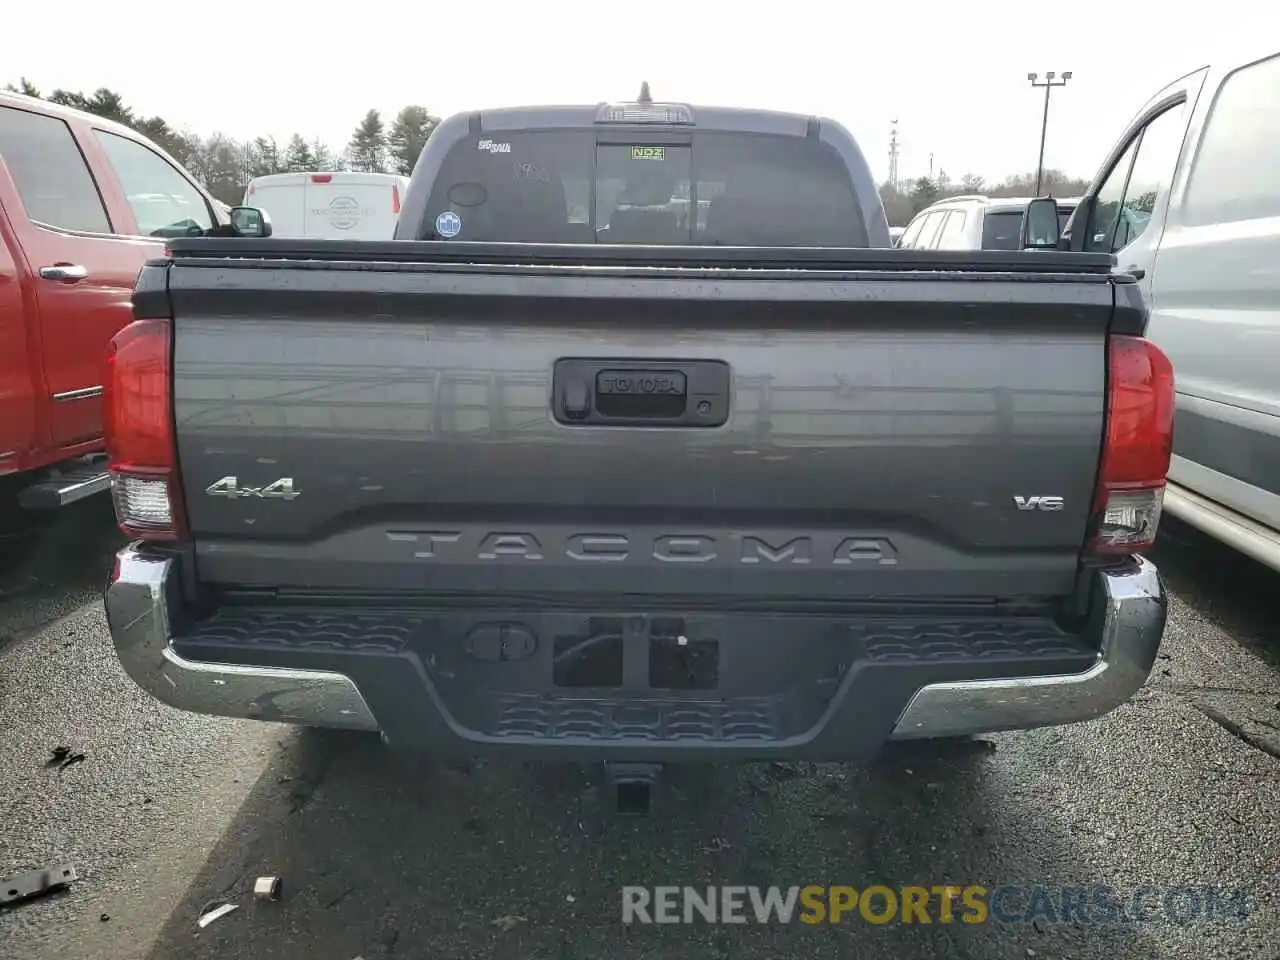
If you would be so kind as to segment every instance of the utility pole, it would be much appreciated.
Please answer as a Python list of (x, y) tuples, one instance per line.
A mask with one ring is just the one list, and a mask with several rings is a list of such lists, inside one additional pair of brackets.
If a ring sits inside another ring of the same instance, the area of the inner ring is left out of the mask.
[(898, 121), (895, 117), (891, 125), (891, 135), (889, 147), (889, 184), (896, 191), (898, 187), (898, 161), (899, 153), (898, 130)]
[(1032, 87), (1043, 87), (1045, 92), (1039, 155), (1036, 179), (1035, 195), (1039, 196), (1042, 182), (1044, 165), (1044, 157), (1050, 96), (1052, 88), (1064, 86), (1072, 77), (1072, 72), (1068, 71), (1062, 73), (1059, 79), (1056, 71), (1050, 71), (1045, 74), (1045, 80), (1038, 80), (1039, 73), (1033, 72), (1027, 74)]

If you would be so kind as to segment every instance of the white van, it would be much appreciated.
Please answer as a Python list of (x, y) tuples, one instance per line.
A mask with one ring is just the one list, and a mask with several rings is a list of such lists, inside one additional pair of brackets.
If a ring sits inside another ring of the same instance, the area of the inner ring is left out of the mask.
[(1151, 311), (1147, 336), (1164, 349), (1173, 364), (1177, 395), (1172, 462), (1163, 506), (1173, 515), (1280, 571), (1280, 118), (1280, 50), (1274, 38), (1264, 38), (1188, 73), (1161, 90), (1142, 108), (1115, 145), (1067, 227), (1067, 249), (1113, 253), (1119, 268), (1137, 278)]
[(407, 190), (409, 178), (391, 174), (352, 172), (277, 173), (255, 178), (246, 187), (244, 205), (264, 209), (271, 220), (273, 237), (321, 239), (390, 240), (393, 236), (402, 200)]

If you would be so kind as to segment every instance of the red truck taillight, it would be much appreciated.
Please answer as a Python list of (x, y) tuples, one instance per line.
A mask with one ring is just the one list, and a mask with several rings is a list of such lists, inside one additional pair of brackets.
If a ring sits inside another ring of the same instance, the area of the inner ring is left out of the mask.
[(181, 492), (176, 468), (175, 439), (172, 408), (171, 325), (167, 319), (143, 319), (133, 321), (114, 336), (109, 347), (104, 394), (104, 428), (115, 511), (119, 527), (128, 535), (148, 540), (174, 540), (185, 534)]
[(1138, 553), (1151, 547), (1157, 534), (1172, 448), (1175, 397), (1173, 368), (1167, 356), (1155, 344), (1141, 337), (1112, 336), (1109, 345), (1106, 429), (1095, 503), (1093, 533), (1089, 549), (1093, 554), (1113, 555)]

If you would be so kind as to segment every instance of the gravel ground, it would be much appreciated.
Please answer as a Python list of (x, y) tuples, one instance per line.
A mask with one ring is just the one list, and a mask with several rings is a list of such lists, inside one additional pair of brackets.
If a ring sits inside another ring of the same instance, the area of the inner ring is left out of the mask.
[[(889, 749), (871, 766), (763, 764), (678, 771), (668, 779), (661, 815), (640, 821), (605, 818), (594, 792), (592, 767), (488, 764), (445, 768), (392, 756), (371, 736), (330, 734), (180, 714), (148, 699), (119, 671), (95, 596), (116, 541), (106, 509), (98, 503), (60, 519), (0, 565), (0, 712), (2, 795), (0, 873), (70, 859), (82, 877), (67, 893), (0, 912), (0, 958), (314, 958), (781, 958), (1264, 958), (1280, 958), (1280, 896), (1272, 891), (1280, 858), (1280, 684), (1277, 576), (1169, 521), (1157, 558), (1175, 596), (1163, 654), (1147, 687), (1131, 703), (1095, 723), (953, 744)], [(1248, 918), (1087, 926), (1041, 918), (1033, 924), (868, 924), (855, 915), (841, 924), (624, 926), (620, 921), (622, 885), (875, 884), (1142, 886), (1252, 886)], [(268, 872), (285, 878), (279, 903), (254, 902), (252, 879)], [(241, 906), (201, 931), (195, 922), (203, 906), (226, 898)], [(84, 760), (64, 768), (45, 765), (56, 744), (84, 753)]]

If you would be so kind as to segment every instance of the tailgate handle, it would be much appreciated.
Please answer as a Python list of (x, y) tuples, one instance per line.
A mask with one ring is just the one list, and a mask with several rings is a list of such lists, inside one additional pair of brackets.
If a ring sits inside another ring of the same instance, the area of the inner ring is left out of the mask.
[(586, 418), (591, 410), (589, 385), (585, 380), (576, 379), (568, 382), (564, 385), (563, 398), (563, 407), (566, 417), (575, 420), (581, 420)]
[(686, 361), (626, 359), (574, 359), (557, 360), (554, 374), (553, 413), (560, 422), (576, 425), (691, 427), (718, 427), (727, 420), (730, 396), (730, 375), (728, 365), (721, 361)]

